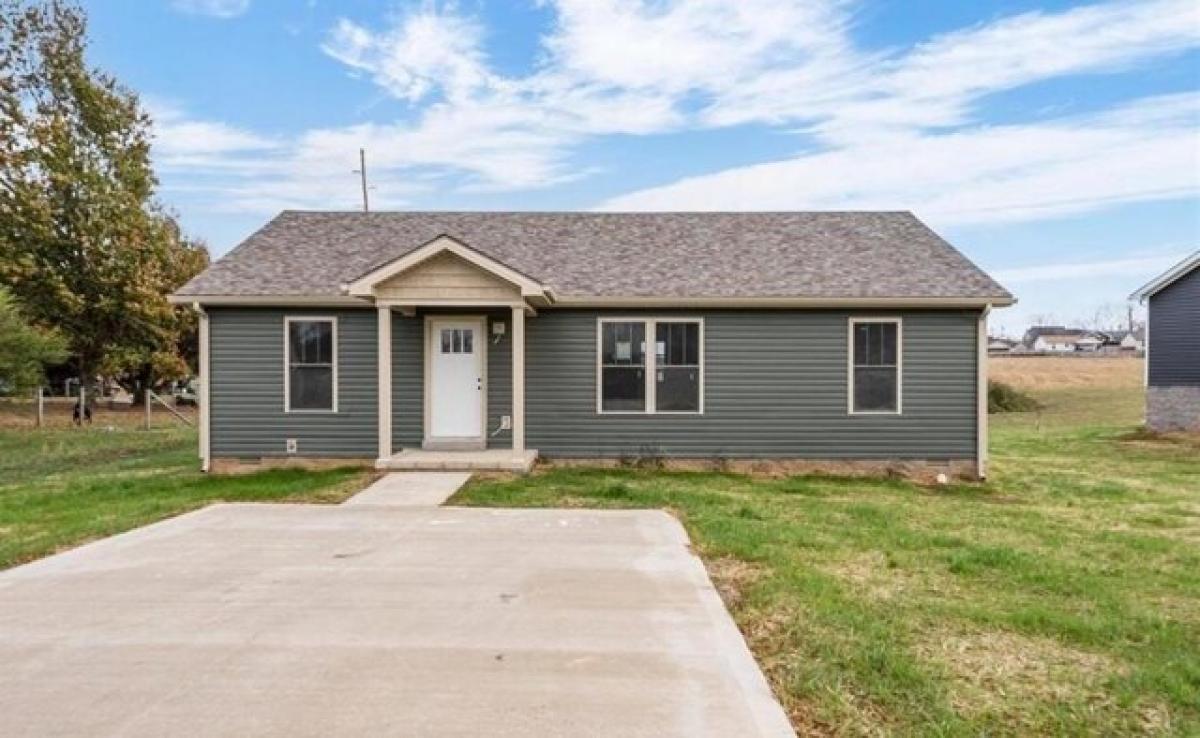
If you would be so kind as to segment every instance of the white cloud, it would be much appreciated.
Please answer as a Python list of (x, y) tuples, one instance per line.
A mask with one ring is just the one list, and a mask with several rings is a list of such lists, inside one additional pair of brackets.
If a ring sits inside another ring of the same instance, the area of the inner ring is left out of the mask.
[(201, 15), (224, 19), (240, 16), (248, 10), (251, 0), (174, 0), (171, 5), (177, 10), (190, 14)]
[(1113, 203), (1181, 197), (1200, 193), (1200, 156), (1195, 133), (1200, 117), (1200, 94), (1150, 98), (1104, 114), (1032, 124), (974, 128), (947, 134), (903, 133), (788, 160), (727, 170), (612, 198), (602, 208), (615, 210), (714, 209), (915, 209), (938, 224), (1034, 219), (1088, 210)]
[(1058, 263), (996, 270), (991, 272), (993, 277), (1003, 283), (1019, 283), (1089, 279), (1117, 276), (1126, 278), (1137, 274), (1152, 275), (1164, 271), (1181, 260), (1185, 254), (1181, 252), (1165, 256), (1152, 256), (1073, 263)]
[(452, 100), (466, 100), (475, 91), (489, 83), (491, 76), (487, 71), (482, 51), (483, 28), (472, 19), (433, 7), (422, 11), (399, 17), (392, 28), (377, 34), (344, 18), (339, 20), (322, 48), (327, 54), (356, 69), (369, 72), (375, 81), (399, 98), (416, 103), (438, 89)]
[[(1110, 71), (1195, 46), (1200, 39), (1200, 15), (1189, 0), (1091, 5), (1058, 13), (1026, 13), (938, 36), (907, 51), (869, 53), (856, 48), (851, 39), (853, 16), (847, 2), (783, 0), (545, 0), (555, 19), (542, 41), (545, 54), (537, 69), (525, 77), (506, 77), (491, 70), (485, 51), (486, 29), (451, 6), (428, 4), (413, 12), (393, 16), (387, 27), (376, 31), (344, 19), (335, 26), (322, 49), (420, 111), (413, 122), (372, 129), (386, 142), (410, 147), (396, 163), (429, 164), (467, 173), (470, 186), (506, 189), (545, 186), (570, 177), (570, 152), (585, 139), (618, 133), (639, 134), (754, 123), (802, 126), (827, 147), (812, 164), (861, 167), (861, 154), (914, 145), (915, 150), (902, 158), (910, 164), (917, 152), (935, 157), (929, 163), (960, 170), (959, 159), (977, 159), (974, 145), (1001, 147), (1042, 131), (1028, 128), (930, 138), (927, 129), (970, 125), (974, 102), (990, 93), (1065, 74)], [(620, 207), (646, 201), (684, 208), (669, 195), (696, 190), (696, 180), (616, 200)], [(888, 200), (885, 188), (856, 186), (821, 194), (820, 202)], [(762, 182), (754, 192), (782, 205), (800, 199), (793, 177), (764, 193)], [(1073, 146), (1060, 159), (1048, 151), (1025, 165), (1070, 169), (1082, 146)], [(951, 197), (938, 207), (982, 213), (982, 206)], [(718, 192), (701, 198), (712, 206), (737, 207)], [(1025, 209), (1004, 201), (997, 213), (1040, 207), (1032, 197)], [(752, 168), (731, 172), (729, 177), (767, 172)], [(993, 164), (977, 167), (985, 175), (999, 166), (999, 154)], [(979, 189), (979, 197), (993, 197), (994, 186)], [(1013, 178), (1017, 167), (1007, 167), (1000, 177)], [(412, 148), (438, 144), (437, 153)], [(953, 183), (971, 182), (969, 177), (951, 176)], [(897, 163), (894, 154), (883, 156), (882, 163)], [(929, 187), (946, 184), (934, 176)]]
[(241, 203), (341, 206), (353, 192), (343, 184), (360, 146), (368, 148), (372, 180), (399, 200), (425, 190), (531, 190), (587, 175), (571, 159), (582, 143), (613, 134), (658, 134), (752, 123), (779, 126), (807, 133), (812, 153), (782, 161), (723, 171), (613, 198), (603, 207), (624, 209), (913, 207), (943, 223), (1041, 217), (1133, 200), (1175, 197), (1196, 191), (1195, 96), (1151, 98), (1089, 116), (989, 127), (979, 125), (976, 105), (989, 94), (1068, 74), (1099, 73), (1133, 67), (1200, 44), (1200, 12), (1190, 0), (1115, 1), (1051, 13), (1025, 13), (936, 36), (912, 48), (865, 51), (853, 42), (854, 9), (850, 0), (541, 0), (553, 12), (536, 66), (526, 75), (503, 75), (487, 58), (488, 29), (456, 5), (431, 2), (391, 15), (378, 29), (341, 18), (321, 45), (325, 53), (411, 108), (402, 119), (309, 131), (282, 142), (216, 124), (167, 119), (155, 152), (179, 167), (193, 164), (234, 177), (233, 195)]
[(153, 121), (153, 149), (158, 163), (169, 165), (175, 162), (193, 162), (202, 157), (239, 152), (276, 148), (280, 144), (272, 139), (220, 122), (197, 120), (189, 117), (184, 110), (172, 104), (157, 100), (146, 100), (145, 105)]

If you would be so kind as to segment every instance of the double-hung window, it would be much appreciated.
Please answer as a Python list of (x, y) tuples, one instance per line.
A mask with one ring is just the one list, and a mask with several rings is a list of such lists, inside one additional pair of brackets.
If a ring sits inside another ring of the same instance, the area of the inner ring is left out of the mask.
[(599, 320), (598, 353), (598, 410), (602, 413), (701, 413), (703, 409), (703, 328), (701, 320), (692, 318), (659, 318), (655, 319), (603, 319)]
[(899, 318), (862, 319), (852, 318), (850, 322), (850, 348), (849, 394), (850, 412), (856, 414), (900, 414), (902, 406), (902, 325)]
[(336, 321), (332, 318), (287, 317), (285, 321), (285, 412), (337, 412), (337, 348)]

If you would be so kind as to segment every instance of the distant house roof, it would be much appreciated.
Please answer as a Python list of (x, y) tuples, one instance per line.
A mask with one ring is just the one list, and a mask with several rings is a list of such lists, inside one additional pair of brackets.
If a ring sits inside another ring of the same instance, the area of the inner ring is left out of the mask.
[(1126, 330), (1118, 330), (1108, 331), (1106, 335), (1111, 342), (1116, 343), (1120, 343), (1126, 338), (1132, 336), (1133, 339), (1140, 342), (1144, 340), (1144, 328), (1140, 327), (1132, 331)]
[(1034, 325), (1027, 329), (1023, 337), (1023, 344), (1030, 346), (1040, 337), (1061, 336), (1065, 336), (1076, 337), (1084, 335), (1088, 332), (1081, 329), (1071, 329), (1061, 325)]
[(1192, 254), (1130, 295), (1130, 299), (1137, 299), (1142, 302), (1192, 271), (1200, 267), (1200, 249)]
[(442, 236), (449, 236), (495, 261), (548, 287), (556, 296), (586, 298), (727, 298), (960, 299), (973, 303), (1012, 304), (1012, 295), (909, 212), (651, 213), (411, 212), (330, 212), (284, 211), (175, 293), (177, 302), (213, 296), (306, 297), (341, 296), (344, 286)]

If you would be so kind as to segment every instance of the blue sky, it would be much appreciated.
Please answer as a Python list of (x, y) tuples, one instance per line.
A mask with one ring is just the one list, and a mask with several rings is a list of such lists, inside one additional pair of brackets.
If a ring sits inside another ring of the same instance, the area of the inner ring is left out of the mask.
[(517, 0), (509, 2), (364, 2), (321, 0), (171, 0), (85, 3), (91, 19), (91, 59), (139, 93), (156, 120), (155, 158), (163, 201), (181, 214), (185, 227), (221, 255), (282, 208), (345, 209), (358, 207), (357, 151), (367, 147), (374, 208), (591, 210), (910, 209), (1011, 289), (1021, 303), (994, 315), (993, 326), (1015, 334), (1032, 318), (1105, 322), (1123, 314), (1129, 292), (1200, 245), (1200, 6), (1192, 0), (1093, 3), (798, 0)]

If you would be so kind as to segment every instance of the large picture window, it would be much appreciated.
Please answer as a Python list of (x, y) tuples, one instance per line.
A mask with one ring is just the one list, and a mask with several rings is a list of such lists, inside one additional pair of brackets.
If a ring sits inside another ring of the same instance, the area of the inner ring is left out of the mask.
[(899, 319), (852, 319), (850, 323), (851, 351), (851, 362), (849, 382), (850, 408), (852, 413), (895, 414), (901, 412), (902, 377), (901, 372), (901, 323)]
[(336, 388), (337, 376), (336, 353), (336, 321), (331, 318), (289, 318), (285, 319), (286, 342), (285, 367), (285, 408), (286, 412), (322, 411), (331, 412), (336, 411)]
[[(603, 319), (599, 320), (598, 347), (598, 410), (602, 413), (699, 413), (703, 411), (703, 336), (702, 321), (695, 319)], [(653, 338), (652, 347), (646, 342)]]

